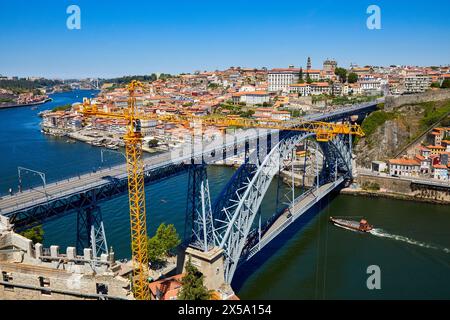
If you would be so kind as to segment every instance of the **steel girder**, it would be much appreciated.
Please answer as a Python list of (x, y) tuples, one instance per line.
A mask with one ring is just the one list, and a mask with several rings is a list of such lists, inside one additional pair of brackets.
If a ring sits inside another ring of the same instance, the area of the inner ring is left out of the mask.
[(210, 199), (209, 186), (207, 176), (206, 163), (201, 164), (192, 164), (189, 171), (187, 205), (186, 209), (185, 232), (185, 244), (206, 252), (213, 247), (213, 218)]
[(101, 210), (99, 206), (94, 205), (94, 206), (78, 210), (77, 215), (77, 239), (76, 246), (78, 254), (82, 254), (84, 248), (91, 248), (95, 258), (99, 258), (101, 254), (108, 254), (108, 248), (106, 239), (106, 235), (102, 218)]
[[(220, 216), (218, 213), (220, 206), (220, 201), (215, 207), (214, 214), (214, 236), (215, 244), (224, 249), (225, 257), (225, 279), (227, 283), (231, 283), (235, 271), (237, 267), (250, 238), (251, 234), (255, 235), (251, 230), (253, 223), (265, 194), (273, 178), (278, 171), (283, 159), (287, 158), (295, 147), (303, 140), (314, 135), (314, 133), (291, 133), (284, 134), (280, 142), (276, 145), (262, 162), (245, 182), (240, 182), (242, 187), (234, 190), (233, 201), (227, 206), (222, 207)], [(322, 146), (325, 157), (330, 157), (325, 165), (330, 166), (331, 172), (339, 173), (351, 179), (351, 154), (348, 139), (339, 135), (331, 141)], [(239, 172), (236, 172), (234, 178), (239, 177)], [(238, 170), (242, 171), (245, 169), (244, 165)]]
[(226, 282), (230, 284), (239, 261), (255, 217), (256, 216), (262, 200), (273, 178), (279, 169), (280, 160), (287, 156), (300, 141), (315, 134), (302, 132), (287, 135), (287, 138), (281, 140), (270, 152), (261, 164), (257, 166), (256, 174), (253, 177), (247, 184), (245, 190), (236, 190), (236, 199), (234, 204), (223, 208), (224, 219), (215, 219), (214, 234), (215, 244), (224, 249), (225, 257), (225, 264), (224, 269)]
[[(21, 230), (41, 223), (77, 210), (88, 208), (100, 203), (125, 194), (128, 192), (127, 179), (126, 177), (122, 179), (113, 179), (113, 180), (93, 188), (84, 190), (81, 192), (74, 193), (67, 196), (46, 202), (16, 211), (10, 214), (5, 214), (17, 230)], [(189, 165), (183, 164), (175, 164), (158, 168), (150, 171), (146, 171), (144, 179), (146, 184), (162, 180), (184, 173), (188, 170)]]

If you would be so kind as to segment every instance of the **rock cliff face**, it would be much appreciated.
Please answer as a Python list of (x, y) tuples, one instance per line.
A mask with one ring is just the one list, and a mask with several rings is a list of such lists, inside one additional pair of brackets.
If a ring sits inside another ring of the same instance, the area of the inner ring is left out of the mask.
[[(372, 123), (372, 131), (367, 136), (359, 140), (354, 149), (356, 156), (356, 162), (358, 166), (366, 167), (370, 167), (373, 160), (387, 160), (396, 156), (404, 148), (413, 142), (412, 149), (416, 145), (422, 143), (432, 143), (427, 140), (428, 135), (415, 141), (419, 137), (425, 132), (424, 127), (424, 120), (429, 118), (430, 112), (441, 111), (445, 108), (448, 108), (449, 100), (446, 101), (432, 102), (432, 105), (419, 104), (405, 105), (392, 109), (388, 112), (381, 110), (376, 112), (384, 115), (385, 121), (380, 121), (374, 125)], [(373, 121), (374, 115), (370, 115), (363, 123), (363, 127), (369, 122)]]

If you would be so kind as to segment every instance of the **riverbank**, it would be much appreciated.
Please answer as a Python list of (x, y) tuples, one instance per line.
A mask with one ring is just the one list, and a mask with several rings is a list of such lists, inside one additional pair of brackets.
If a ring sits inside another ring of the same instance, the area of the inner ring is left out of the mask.
[(0, 109), (6, 109), (13, 108), (26, 107), (40, 105), (44, 104), (53, 100), (52, 98), (48, 98), (41, 101), (26, 104), (22, 104), (4, 105), (0, 105)]
[(400, 193), (385, 191), (387, 190), (380, 191), (370, 190), (366, 190), (359, 188), (345, 188), (340, 191), (340, 193), (345, 195), (360, 196), (374, 198), (383, 198), (400, 200), (411, 201), (426, 203), (444, 205), (450, 205), (450, 200), (442, 199), (434, 199), (421, 197), (418, 195), (412, 195)]

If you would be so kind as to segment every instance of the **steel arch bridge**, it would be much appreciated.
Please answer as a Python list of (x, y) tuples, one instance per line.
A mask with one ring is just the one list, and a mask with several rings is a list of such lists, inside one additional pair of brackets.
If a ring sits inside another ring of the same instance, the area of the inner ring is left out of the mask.
[[(296, 199), (292, 192), (292, 198), (287, 205), (287, 210), (278, 211), (262, 228), (260, 219), (258, 224), (257, 218), (262, 202), (270, 184), (275, 176), (286, 167), (286, 161), (293, 161), (293, 153), (299, 145), (314, 137), (316, 133), (310, 132), (304, 132), (282, 131), (279, 136), (279, 141), (272, 146), (268, 143), (262, 145), (258, 144), (255, 150), (246, 149), (245, 160), (222, 191), (215, 202), (211, 204), (206, 168), (206, 164), (193, 166), (189, 174), (189, 189), (192, 193), (188, 202), (186, 218), (185, 240), (188, 245), (205, 252), (216, 246), (224, 250), (224, 274), (225, 282), (230, 284), (240, 263), (249, 259), (253, 256), (282, 231), (299, 216), (327, 194), (343, 183), (352, 180), (352, 163), (351, 136), (343, 135), (337, 135), (334, 139), (327, 142), (315, 142), (316, 166), (314, 184), (312, 188)], [(265, 157), (260, 156), (261, 149), (267, 152)], [(322, 161), (319, 171), (319, 157), (321, 153)]]

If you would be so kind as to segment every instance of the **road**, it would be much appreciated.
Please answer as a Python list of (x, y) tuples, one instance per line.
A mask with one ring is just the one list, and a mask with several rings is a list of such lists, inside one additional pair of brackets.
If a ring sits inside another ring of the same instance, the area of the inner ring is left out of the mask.
[[(73, 194), (111, 183), (111, 182), (102, 177), (108, 176), (119, 179), (123, 179), (127, 177), (126, 165), (122, 164), (94, 172), (77, 176), (59, 181), (36, 188), (30, 189), (0, 198), (0, 214), (5, 215), (22, 209), (41, 204)], [(191, 153), (183, 149), (178, 151), (167, 152), (145, 158), (144, 160), (145, 172), (151, 172), (158, 168), (169, 165), (187, 163), (191, 160)], [(257, 134), (248, 135), (242, 134), (235, 141), (224, 144), (222, 143), (210, 143), (202, 148), (204, 150), (194, 150), (194, 157), (199, 159), (203, 155), (207, 156), (213, 151), (219, 151), (225, 148), (227, 152), (227, 155), (231, 155), (235, 145), (241, 152), (244, 148), (246, 139), (252, 141), (256, 139), (257, 135), (262, 135), (267, 134), (267, 131), (258, 131)]]
[(325, 184), (316, 189), (312, 189), (299, 196), (289, 208), (281, 215), (278, 218), (263, 235), (260, 242), (256, 246), (251, 249), (247, 259), (248, 260), (252, 257), (273, 239), (278, 235), (298, 218), (306, 212), (331, 191), (341, 184), (345, 180), (341, 177), (336, 180), (336, 181)]

